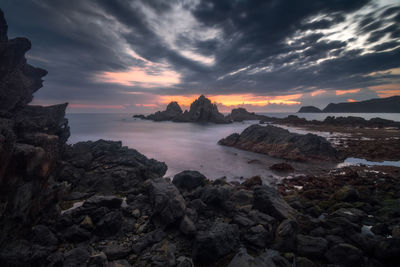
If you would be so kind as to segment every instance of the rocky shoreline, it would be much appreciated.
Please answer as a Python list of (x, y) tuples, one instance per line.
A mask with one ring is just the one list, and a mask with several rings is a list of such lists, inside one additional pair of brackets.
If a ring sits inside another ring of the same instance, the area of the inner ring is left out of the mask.
[[(123, 146), (120, 142), (100, 140), (66, 145), (70, 132), (65, 114), (66, 104), (47, 107), (29, 106), (33, 93), (42, 86), (42, 78), (47, 72), (28, 65), (24, 56), (31, 43), (23, 38), (8, 40), (6, 24), (0, 9), (0, 94), (5, 104), (0, 106), (0, 234), (0, 266), (176, 266), (180, 267), (205, 266), (327, 266), (398, 266), (400, 249), (399, 218), (400, 168), (355, 166), (323, 172), (319, 176), (289, 179), (275, 187), (263, 184), (260, 176), (251, 177), (242, 183), (230, 183), (222, 179), (212, 181), (197, 171), (183, 171), (171, 179), (163, 177), (167, 169), (166, 164), (146, 157), (137, 151)], [(209, 119), (208, 113), (190, 113), (190, 118)], [(276, 169), (290, 169), (288, 165), (281, 164)]]

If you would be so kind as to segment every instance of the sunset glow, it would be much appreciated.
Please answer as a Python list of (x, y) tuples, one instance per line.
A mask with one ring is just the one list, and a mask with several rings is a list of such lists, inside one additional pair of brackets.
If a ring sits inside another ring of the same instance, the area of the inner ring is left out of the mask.
[(156, 87), (161, 86), (168, 87), (175, 84), (179, 83), (181, 75), (174, 71), (163, 68), (155, 71), (148, 67), (143, 68), (137, 67), (132, 67), (127, 70), (120, 72), (103, 72), (95, 76), (95, 82), (113, 83), (122, 85), (127, 86), (137, 86), (139, 85), (146, 88)]
[(340, 95), (349, 94), (361, 92), (360, 91), (359, 87), (358, 89), (342, 90), (337, 90), (335, 91), (338, 96)]
[(351, 99), (347, 99), (348, 102), (357, 102), (357, 100)]
[(327, 92), (326, 90), (320, 89), (318, 90), (317, 90), (311, 93), (311, 96), (315, 96), (320, 95)]
[(121, 105), (110, 105), (92, 104), (86, 104), (70, 103), (68, 106), (68, 107), (73, 109), (77, 108), (90, 109), (125, 109), (125, 106)]
[(379, 97), (388, 97), (396, 95), (400, 95), (400, 84), (396, 83), (398, 84), (388, 84), (376, 86), (368, 87), (372, 90), (376, 91)]
[[(265, 106), (271, 104), (297, 105), (302, 103), (296, 100), (302, 97), (302, 94), (297, 94), (282, 96), (259, 96), (252, 94), (232, 94), (230, 95), (205, 95), (213, 102), (219, 103), (226, 106), (250, 105), (259, 106)], [(189, 106), (199, 95), (171, 95), (167, 96), (161, 96), (160, 103), (168, 103), (172, 101), (177, 101), (181, 105), (185, 106)]]

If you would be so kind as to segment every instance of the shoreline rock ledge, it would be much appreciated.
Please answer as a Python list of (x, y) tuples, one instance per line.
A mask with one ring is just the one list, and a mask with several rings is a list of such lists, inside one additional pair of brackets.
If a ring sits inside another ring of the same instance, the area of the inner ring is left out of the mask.
[(299, 161), (330, 161), (337, 162), (341, 160), (341, 157), (336, 149), (324, 138), (314, 134), (310, 134), (303, 135), (295, 133), (291, 133), (287, 130), (282, 128), (270, 125), (265, 126), (257, 125), (251, 125), (244, 130), (241, 134), (236, 133), (232, 134), (227, 137), (220, 140), (217, 144), (234, 147), (258, 153), (266, 154), (273, 157)]

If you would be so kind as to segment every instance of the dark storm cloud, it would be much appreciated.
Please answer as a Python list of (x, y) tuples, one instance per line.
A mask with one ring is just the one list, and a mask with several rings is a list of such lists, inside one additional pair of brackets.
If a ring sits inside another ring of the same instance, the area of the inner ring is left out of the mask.
[[(192, 94), (205, 93), (214, 94), (245, 93), (249, 92), (260, 95), (279, 95), (310, 92), (316, 88), (331, 90), (373, 86), (399, 78), (395, 75), (382, 77), (368, 75), (369, 73), (400, 67), (399, 43), (400, 33), (400, 7), (366, 0), (306, 1), (281, 1), (183, 0), (165, 1), (161, 0), (121, 1), (94, 0), (90, 1), (4, 0), (1, 5), (8, 21), (10, 37), (25, 36), (32, 40), (33, 48), (29, 55), (30, 62), (49, 71), (44, 88), (40, 90), (38, 97), (44, 99), (103, 102), (125, 100), (128, 92), (148, 92), (158, 94)], [(167, 70), (180, 74), (180, 83), (164, 86), (160, 85), (149, 87), (139, 82), (131, 86), (115, 83), (104, 83), (94, 78), (103, 72), (121, 72), (129, 70), (136, 66), (151, 75)], [(367, 12), (357, 12), (364, 8)]]

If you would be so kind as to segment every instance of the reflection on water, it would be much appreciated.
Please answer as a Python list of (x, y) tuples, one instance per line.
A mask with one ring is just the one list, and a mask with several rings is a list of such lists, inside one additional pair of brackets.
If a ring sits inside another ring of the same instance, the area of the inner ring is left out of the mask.
[[(271, 172), (268, 168), (271, 164), (282, 162), (282, 160), (259, 154), (218, 145), (218, 140), (235, 132), (239, 133), (251, 124), (257, 123), (257, 121), (249, 121), (241, 123), (235, 123), (224, 125), (163, 122), (154, 122), (131, 118), (131, 114), (67, 114), (71, 130), (71, 136), (68, 143), (74, 143), (82, 141), (102, 139), (111, 140), (122, 140), (123, 145), (136, 149), (148, 157), (163, 161), (169, 166), (166, 176), (172, 176), (181, 171), (189, 169), (200, 171), (210, 179), (215, 179), (225, 176), (230, 180), (236, 180), (242, 177), (247, 178), (259, 174), (267, 183), (280, 178), (278, 173)], [(318, 164), (291, 163), (298, 172), (311, 172), (317, 169), (324, 168)]]

